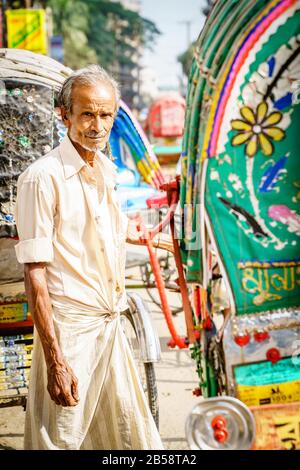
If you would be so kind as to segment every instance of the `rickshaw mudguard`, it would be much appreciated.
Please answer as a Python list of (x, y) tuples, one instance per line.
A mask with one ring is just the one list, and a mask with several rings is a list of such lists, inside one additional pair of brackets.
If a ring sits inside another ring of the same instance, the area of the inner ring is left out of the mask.
[(147, 305), (137, 293), (130, 291), (132, 292), (127, 292), (128, 302), (130, 307), (131, 317), (133, 321), (139, 344), (140, 360), (144, 363), (159, 362), (161, 358), (161, 352), (159, 339), (153, 325), (150, 312)]

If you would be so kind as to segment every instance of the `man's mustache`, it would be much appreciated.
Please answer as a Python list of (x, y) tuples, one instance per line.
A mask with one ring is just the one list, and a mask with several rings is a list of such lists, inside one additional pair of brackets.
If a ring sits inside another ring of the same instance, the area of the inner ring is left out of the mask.
[(98, 138), (102, 138), (106, 137), (107, 133), (102, 133), (92, 132), (88, 132), (90, 133), (85, 133), (85, 137)]

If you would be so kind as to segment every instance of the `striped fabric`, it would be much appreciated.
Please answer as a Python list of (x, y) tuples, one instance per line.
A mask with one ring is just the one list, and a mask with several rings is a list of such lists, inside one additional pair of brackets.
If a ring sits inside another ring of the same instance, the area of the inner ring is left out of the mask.
[(162, 449), (162, 443), (145, 397), (134, 361), (120, 323), (119, 314), (88, 315), (84, 312), (53, 308), (56, 333), (61, 345), (63, 353), (78, 379), (80, 402), (74, 407), (57, 406), (51, 399), (47, 391), (47, 372), (41, 343), (36, 332), (34, 338), (35, 345), (32, 362), (26, 419), (24, 449), (79, 449), (90, 450), (94, 449), (117, 450)]

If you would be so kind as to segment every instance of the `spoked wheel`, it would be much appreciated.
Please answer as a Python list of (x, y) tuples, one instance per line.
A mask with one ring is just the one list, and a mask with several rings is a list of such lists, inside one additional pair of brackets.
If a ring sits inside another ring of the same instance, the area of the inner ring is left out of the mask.
[(120, 321), (133, 355), (134, 360), (138, 370), (143, 389), (147, 397), (150, 409), (157, 427), (159, 427), (159, 418), (158, 395), (155, 373), (153, 362), (148, 362), (146, 363), (141, 361), (141, 355), (138, 336), (134, 324), (131, 312), (128, 310), (121, 313)]
[[(176, 281), (178, 276), (174, 257), (172, 253), (168, 252), (159, 258), (159, 262), (169, 301), (171, 312), (175, 315), (183, 310), (181, 294), (180, 293), (179, 286)], [(155, 279), (150, 262), (140, 266), (142, 279), (146, 287), (147, 292), (150, 298), (157, 306), (161, 308), (161, 302), (158, 290), (156, 286)]]

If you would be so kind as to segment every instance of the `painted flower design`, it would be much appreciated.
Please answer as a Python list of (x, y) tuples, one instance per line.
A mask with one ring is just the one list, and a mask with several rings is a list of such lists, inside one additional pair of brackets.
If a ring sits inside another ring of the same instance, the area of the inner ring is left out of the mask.
[(279, 141), (283, 139), (285, 135), (284, 131), (280, 128), (275, 126), (282, 120), (282, 113), (278, 111), (274, 111), (268, 114), (268, 106), (266, 102), (259, 103), (255, 113), (249, 106), (244, 106), (240, 109), (240, 113), (243, 119), (236, 119), (231, 121), (232, 129), (240, 132), (232, 138), (232, 145), (236, 146), (246, 144), (245, 150), (247, 157), (253, 157), (261, 147), (262, 153), (267, 156), (272, 155), (274, 149), (272, 141)]

